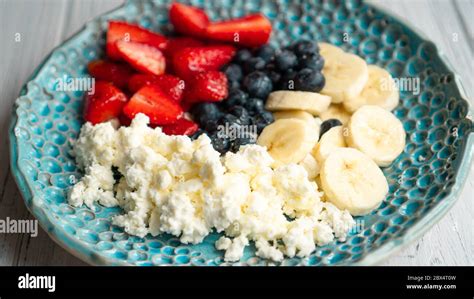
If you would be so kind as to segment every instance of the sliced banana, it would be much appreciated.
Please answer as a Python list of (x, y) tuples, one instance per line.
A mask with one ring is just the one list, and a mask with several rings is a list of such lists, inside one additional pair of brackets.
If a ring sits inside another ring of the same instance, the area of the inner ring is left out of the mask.
[(361, 151), (374, 160), (376, 164), (382, 167), (388, 166), (398, 157), (405, 147), (405, 142), (406, 134), (402, 124), (392, 113), (378, 106), (368, 105), (360, 108), (353, 114), (347, 126), (348, 132), (346, 139), (348, 145)]
[(325, 60), (325, 64), (322, 72), (325, 78), (326, 84), (320, 93), (331, 96), (332, 102), (335, 103), (341, 103), (348, 99), (358, 96), (363, 89), (368, 79), (368, 70), (366, 62), (361, 58), (354, 54), (343, 52), (340, 48), (335, 49), (328, 46), (321, 54)]
[(301, 161), (300, 160), (299, 165), (303, 166), (307, 172), (308, 174), (308, 179), (313, 180), (319, 175), (320, 171), (320, 166), (318, 162), (316, 160), (311, 154), (307, 154), (305, 158)]
[(320, 115), (321, 120), (324, 121), (330, 119), (339, 119), (344, 126), (349, 120), (352, 114), (347, 111), (346, 110), (342, 104), (331, 104), (328, 109)]
[(344, 135), (344, 131), (342, 126), (337, 126), (332, 128), (324, 134), (316, 145), (313, 149), (312, 153), (318, 162), (318, 163), (322, 164), (329, 154), (338, 148), (345, 147), (347, 146), (345, 140)]
[(297, 91), (275, 91), (270, 94), (267, 100), (266, 105), (266, 109), (270, 111), (295, 110), (302, 110), (307, 112), (313, 115), (318, 115), (327, 110), (332, 99), (328, 96), (313, 92)]
[(340, 48), (334, 45), (327, 43), (322, 42), (318, 43), (320, 50), (320, 54), (324, 57), (330, 52), (335, 53), (340, 52), (338, 53), (343, 53), (344, 51)]
[(353, 98), (348, 99), (344, 101), (344, 106), (349, 112), (353, 112), (364, 105), (377, 105), (389, 111), (393, 110), (399, 104), (399, 93), (394, 81), (390, 74), (385, 70), (375, 65), (369, 65), (368, 70), (369, 78), (367, 83), (361, 93), (361, 94)]
[(314, 116), (311, 114), (305, 111), (299, 110), (289, 110), (285, 111), (277, 111), (273, 113), (274, 118), (275, 120), (284, 119), (294, 118), (299, 119), (310, 122), (314, 122)]
[(384, 199), (388, 191), (388, 184), (384, 175), (380, 169), (371, 158), (356, 149), (348, 148), (340, 148), (333, 151), (324, 162), (322, 166), (320, 175), (322, 187), (326, 198), (340, 209), (346, 209), (354, 216), (364, 215), (377, 208)]
[(281, 164), (297, 163), (303, 160), (312, 149), (316, 143), (318, 138), (314, 133), (314, 127), (302, 120), (298, 119), (279, 119), (263, 129), (256, 143), (262, 146), (266, 146), (269, 153), (276, 161), (276, 165)]

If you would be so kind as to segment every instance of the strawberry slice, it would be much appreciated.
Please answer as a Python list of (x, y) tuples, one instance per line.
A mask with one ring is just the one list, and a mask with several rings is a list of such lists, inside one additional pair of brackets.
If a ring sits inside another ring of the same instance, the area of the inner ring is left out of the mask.
[(199, 37), (203, 37), (205, 33), (206, 28), (209, 23), (209, 19), (205, 12), (201, 9), (183, 4), (174, 2), (171, 6), (169, 13), (170, 20), (174, 27), (175, 31), (184, 35)]
[(104, 81), (95, 81), (94, 93), (86, 95), (84, 110), (84, 119), (93, 124), (97, 124), (119, 116), (123, 108), (127, 102), (127, 96), (111, 83)]
[(186, 119), (185, 118), (181, 118), (175, 123), (171, 125), (167, 125), (162, 127), (162, 130), (165, 134), (170, 135), (188, 135), (188, 136), (192, 135), (199, 129), (198, 125), (194, 122)]
[(199, 73), (191, 82), (189, 89), (186, 90), (186, 102), (214, 102), (221, 101), (228, 96), (228, 84), (226, 75), (224, 73), (216, 71), (210, 71), (208, 72)]
[(160, 50), (154, 47), (143, 44), (133, 42), (117, 41), (117, 47), (118, 51), (122, 58), (128, 62), (132, 67), (142, 72), (155, 75), (159, 75), (164, 73), (166, 65), (165, 58)]
[(272, 29), (270, 21), (264, 16), (260, 14), (254, 14), (242, 18), (219, 22), (210, 24), (206, 29), (206, 35), (208, 39), (232, 43), (244, 47), (259, 47), (267, 43), (270, 37)]
[(190, 37), (175, 37), (177, 38), (172, 38), (167, 41), (166, 46), (163, 51), (166, 57), (171, 57), (180, 50), (185, 48), (194, 47), (199, 47), (204, 45), (205, 44), (201, 41)]
[(130, 126), (131, 122), (131, 119), (130, 119), (122, 113), (118, 116), (119, 121), (121, 126)]
[(121, 58), (117, 48), (116, 42), (122, 40), (146, 44), (158, 48), (163, 48), (166, 44), (166, 38), (159, 34), (152, 32), (137, 25), (128, 23), (123, 21), (109, 21), (109, 25), (107, 33), (106, 50), (107, 55), (111, 58), (117, 60)]
[(96, 79), (101, 80), (112, 82), (116, 87), (123, 88), (127, 87), (128, 82), (134, 71), (128, 65), (120, 64), (102, 60), (98, 60), (88, 63), (88, 71), (90, 75)]
[(219, 70), (224, 65), (230, 62), (235, 54), (236, 50), (234, 47), (225, 45), (220, 45), (216, 46), (210, 46), (186, 48), (179, 51), (173, 56), (172, 61), (173, 70), (178, 76), (185, 79), (189, 79), (195, 76), (197, 73), (205, 71)]
[(131, 92), (135, 92), (144, 86), (153, 85), (157, 85), (164, 92), (174, 100), (179, 103), (182, 98), (184, 90), (184, 81), (177, 77), (167, 74), (157, 76), (145, 74), (134, 74), (130, 79), (128, 83), (128, 88)]
[(163, 125), (173, 124), (183, 115), (183, 111), (179, 105), (161, 90), (158, 86), (151, 85), (149, 86), (144, 86), (134, 94), (123, 110), (124, 115), (130, 119), (134, 118), (137, 113), (145, 113), (150, 119), (150, 124)]

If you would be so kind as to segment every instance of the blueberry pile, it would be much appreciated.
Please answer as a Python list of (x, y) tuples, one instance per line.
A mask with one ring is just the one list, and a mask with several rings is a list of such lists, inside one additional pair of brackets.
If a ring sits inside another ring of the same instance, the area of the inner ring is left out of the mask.
[[(266, 45), (252, 51), (248, 49), (239, 50), (231, 63), (223, 67), (222, 71), (226, 74), (229, 84), (229, 95), (226, 100), (216, 103), (201, 103), (194, 105), (190, 111), (201, 129), (192, 137), (196, 137), (205, 132), (212, 140), (214, 148), (221, 153), (229, 151), (237, 151), (241, 145), (255, 143), (258, 135), (268, 125), (273, 122), (273, 114), (264, 108), (266, 99), (272, 91), (279, 90), (319, 91), (324, 87), (325, 79), (321, 72), (324, 65), (324, 59), (319, 53), (319, 48), (317, 43), (303, 40), (279, 50), (270, 45)], [(238, 132), (235, 136), (231, 132)]]

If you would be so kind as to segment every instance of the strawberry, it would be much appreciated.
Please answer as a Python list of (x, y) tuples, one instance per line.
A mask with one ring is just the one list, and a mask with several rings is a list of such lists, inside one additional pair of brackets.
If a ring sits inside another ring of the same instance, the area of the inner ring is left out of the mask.
[(156, 85), (160, 87), (160, 89), (177, 102), (181, 101), (184, 90), (184, 81), (177, 77), (171, 75), (165, 74), (157, 76), (145, 74), (134, 74), (130, 79), (128, 83), (128, 87), (131, 92), (136, 92), (142, 87), (148, 85)]
[(173, 124), (183, 115), (183, 111), (180, 106), (157, 86), (153, 85), (143, 87), (134, 94), (123, 110), (124, 115), (130, 119), (134, 118), (136, 114), (143, 113), (150, 118), (150, 124), (163, 125)]
[(128, 65), (120, 64), (102, 60), (98, 60), (88, 63), (88, 71), (90, 75), (96, 79), (101, 80), (112, 82), (116, 87), (123, 88), (127, 86), (129, 80), (133, 73), (133, 69), (131, 69)]
[(171, 57), (180, 50), (185, 48), (192, 47), (197, 47), (202, 46), (205, 44), (201, 41), (190, 37), (175, 37), (177, 38), (172, 38), (168, 40), (165, 47), (163, 51), (166, 57)]
[(166, 65), (165, 58), (160, 50), (154, 47), (143, 44), (133, 42), (117, 41), (117, 47), (118, 51), (122, 58), (128, 62), (131, 66), (140, 71), (146, 73), (155, 75), (159, 75), (164, 73)]
[(190, 81), (190, 84), (186, 91), (186, 102), (214, 102), (221, 101), (228, 97), (228, 91), (227, 78), (225, 74), (221, 72), (215, 71), (210, 71), (208, 72), (199, 73), (194, 79)]
[(194, 122), (186, 119), (184, 118), (180, 118), (176, 123), (169, 125), (163, 126), (162, 129), (163, 132), (168, 135), (188, 135), (188, 136), (192, 135), (199, 129), (198, 125)]
[(130, 126), (131, 122), (131, 119), (130, 119), (122, 113), (118, 116), (119, 121), (122, 127), (123, 126)]
[(206, 29), (206, 37), (211, 40), (221, 41), (225, 42), (234, 43), (237, 45), (244, 47), (259, 47), (267, 43), (270, 37), (272, 29), (270, 21), (264, 16), (260, 14), (254, 14), (242, 18), (219, 22), (210, 24)]
[(122, 40), (146, 44), (158, 48), (163, 48), (166, 44), (166, 38), (159, 34), (152, 32), (137, 25), (128, 23), (121, 21), (109, 21), (109, 27), (107, 32), (106, 51), (107, 55), (111, 58), (117, 60), (121, 58), (117, 48), (116, 42)]
[(209, 19), (205, 12), (198, 8), (175, 2), (171, 6), (169, 13), (170, 20), (174, 27), (175, 31), (184, 35), (199, 37), (203, 37), (205, 33), (206, 28), (209, 23)]
[(84, 119), (93, 124), (97, 124), (119, 116), (123, 108), (127, 102), (127, 96), (111, 83), (104, 81), (95, 81), (94, 93), (86, 95), (84, 110)]
[(219, 70), (224, 65), (230, 62), (235, 54), (236, 51), (234, 47), (225, 45), (219, 45), (217, 46), (210, 46), (186, 48), (182, 49), (173, 55), (172, 62), (172, 66), (175, 73), (180, 77), (185, 79), (189, 79), (195, 76), (196, 73), (206, 71)]

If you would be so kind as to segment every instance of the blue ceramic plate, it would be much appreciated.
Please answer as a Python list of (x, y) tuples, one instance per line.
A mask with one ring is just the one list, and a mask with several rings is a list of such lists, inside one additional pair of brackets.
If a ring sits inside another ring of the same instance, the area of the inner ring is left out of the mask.
[[(469, 110), (459, 79), (433, 44), (401, 22), (375, 8), (356, 1), (339, 2), (301, 1), (228, 0), (216, 1), (193, 0), (187, 2), (204, 8), (213, 20), (242, 16), (254, 12), (262, 12), (272, 20), (274, 31), (271, 42), (280, 47), (298, 39), (309, 39), (334, 43), (365, 58), (368, 63), (381, 65), (397, 78), (419, 78), (421, 82), (419, 94), (401, 91), (401, 102), (394, 112), (402, 121), (407, 132), (407, 142), (404, 152), (392, 165), (383, 170), (390, 184), (390, 193), (379, 209), (360, 219), (363, 223), (362, 231), (351, 235), (345, 243), (336, 242), (317, 249), (310, 257), (286, 259), (281, 265), (363, 265), (377, 263), (402, 246), (419, 237), (445, 214), (456, 200), (466, 180), (473, 153), (472, 121), (467, 117)], [(121, 228), (110, 225), (110, 216), (120, 213), (120, 209), (99, 207), (94, 212), (85, 207), (73, 208), (67, 204), (66, 194), (74, 179), (82, 177), (69, 153), (70, 145), (67, 139), (76, 138), (83, 122), (81, 115), (83, 92), (60, 92), (53, 90), (57, 78), (87, 76), (86, 66), (88, 62), (103, 56), (104, 36), (108, 19), (121, 19), (138, 23), (142, 26), (169, 34), (168, 11), (170, 0), (131, 2), (86, 24), (84, 28), (53, 51), (36, 70), (16, 101), (9, 134), (11, 145), (11, 168), (28, 208), (53, 239), (70, 252), (90, 264), (105, 265), (223, 265), (222, 252), (216, 251), (213, 244), (219, 235), (214, 234), (206, 238), (202, 244), (193, 246), (181, 244), (178, 239), (168, 235), (140, 238), (127, 235)], [(255, 256), (253, 246), (247, 248), (240, 264), (261, 265), (268, 262)]]

